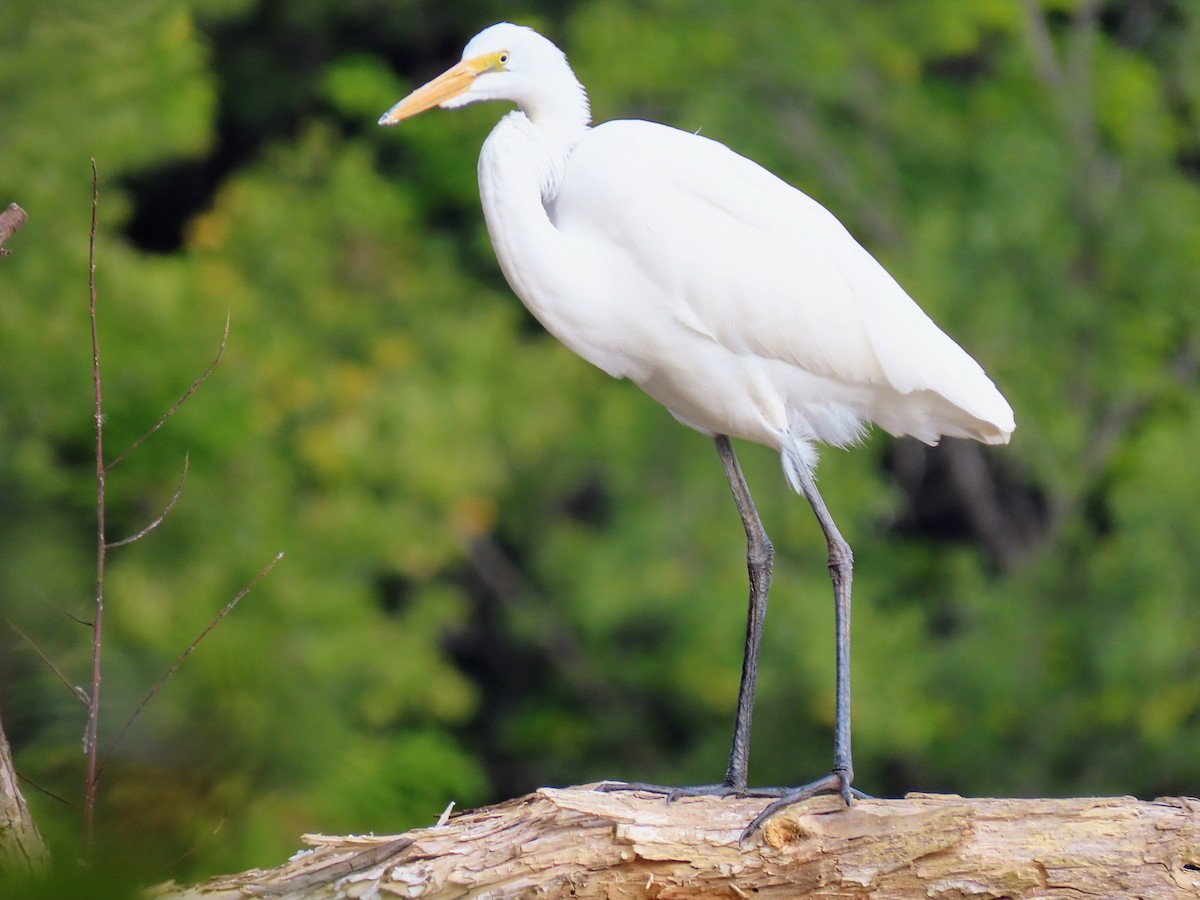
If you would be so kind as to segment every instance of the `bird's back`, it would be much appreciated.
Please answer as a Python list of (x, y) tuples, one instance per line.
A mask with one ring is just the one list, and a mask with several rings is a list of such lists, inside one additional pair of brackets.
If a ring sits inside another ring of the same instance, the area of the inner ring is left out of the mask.
[[(969, 437), (991, 443), (1005, 443), (1014, 427), (1011, 408), (976, 362), (937, 327), (892, 278), (823, 206), (722, 144), (668, 127), (640, 121), (613, 121), (590, 130), (572, 153), (550, 212), (558, 229), (616, 247), (615, 264), (629, 267), (624, 284), (638, 284), (644, 319), (656, 314), (666, 341), (666, 322), (693, 339), (711, 368), (717, 349), (726, 354), (731, 377), (767, 379), (780, 396), (763, 400), (767, 414), (778, 399), (790, 421), (819, 440), (841, 445), (856, 436), (843, 426), (847, 417), (873, 421), (895, 435), (909, 434), (934, 444), (941, 435)], [(667, 395), (688, 386), (643, 385), (682, 418), (704, 430), (722, 431), (721, 414), (705, 422), (704, 397), (695, 397), (689, 410), (676, 408)], [(655, 374), (668, 380), (704, 376), (681, 369)], [(639, 345), (633, 353), (653, 357), (655, 347)], [(656, 339), (652, 330), (641, 335), (641, 344)], [(823, 418), (842, 424), (822, 427)], [(847, 407), (830, 413), (830, 403)]]

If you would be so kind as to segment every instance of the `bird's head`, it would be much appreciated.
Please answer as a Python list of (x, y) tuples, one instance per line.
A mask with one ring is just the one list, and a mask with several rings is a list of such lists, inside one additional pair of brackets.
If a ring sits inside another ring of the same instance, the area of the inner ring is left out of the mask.
[(392, 125), (433, 107), (454, 108), (485, 100), (505, 100), (514, 102), (535, 121), (542, 115), (583, 117), (582, 125), (587, 123), (587, 100), (564, 55), (554, 44), (530, 28), (500, 22), (477, 34), (466, 46), (461, 62), (405, 97), (380, 118), (379, 125)]

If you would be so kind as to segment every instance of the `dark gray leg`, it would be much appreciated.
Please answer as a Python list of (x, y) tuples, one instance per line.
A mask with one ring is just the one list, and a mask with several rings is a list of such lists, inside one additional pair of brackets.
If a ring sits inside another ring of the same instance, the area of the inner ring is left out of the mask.
[(689, 796), (756, 796), (777, 798), (752, 820), (741, 836), (744, 841), (777, 810), (821, 793), (840, 793), (847, 804), (866, 795), (851, 786), (853, 778), (850, 714), (850, 606), (853, 560), (852, 550), (841, 535), (820, 494), (810, 471), (801, 467), (789, 472), (812, 508), (826, 538), (835, 603), (836, 653), (836, 708), (833, 769), (829, 775), (797, 788), (747, 788), (747, 771), (753, 704), (774, 551), (763, 527), (728, 436), (717, 434), (714, 438), (747, 538), (747, 564), (750, 584), (749, 605), (742, 674), (729, 763), (724, 783), (695, 787), (671, 788), (641, 783), (610, 782), (598, 788), (603, 791), (640, 790), (666, 794), (670, 798)]
[(763, 527), (728, 435), (716, 435), (714, 440), (747, 537), (747, 564), (749, 579), (749, 604), (742, 672), (729, 762), (724, 784), (735, 791), (746, 791), (752, 716), (763, 629), (773, 565), (774, 549)]
[(862, 792), (852, 788), (853, 772), (851, 745), (850, 700), (850, 612), (853, 557), (851, 549), (838, 530), (817, 488), (811, 472), (802, 468), (796, 474), (802, 492), (810, 504), (826, 538), (829, 553), (828, 562), (835, 602), (836, 656), (836, 700), (833, 771), (830, 775), (806, 785), (785, 791), (750, 823), (743, 833), (743, 839), (749, 836), (768, 818), (782, 808), (821, 793), (839, 792), (849, 806), (853, 797), (865, 797)]
[(749, 577), (749, 604), (741, 679), (729, 761), (723, 783), (691, 787), (670, 788), (638, 782), (624, 783), (620, 782), (606, 783), (598, 789), (605, 791), (639, 790), (663, 793), (670, 799), (689, 796), (750, 796), (779, 797), (783, 789), (751, 790), (746, 787), (752, 716), (764, 621), (772, 572), (774, 549), (763, 527), (729, 437), (715, 434), (714, 441), (747, 537), (747, 565)]

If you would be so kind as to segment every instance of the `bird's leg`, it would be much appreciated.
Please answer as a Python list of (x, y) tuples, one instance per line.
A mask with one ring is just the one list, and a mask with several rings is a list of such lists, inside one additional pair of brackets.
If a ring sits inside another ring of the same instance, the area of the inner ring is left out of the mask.
[(773, 567), (774, 549), (763, 527), (730, 440), (727, 435), (715, 435), (715, 443), (745, 531), (747, 540), (747, 565), (749, 580), (749, 604), (742, 669), (730, 756), (724, 784), (733, 791), (744, 791), (747, 786), (747, 771), (752, 717), (764, 622)]
[(835, 606), (836, 651), (835, 657), (836, 689), (834, 760), (833, 773), (841, 778), (840, 792), (848, 805), (852, 802), (850, 788), (853, 777), (851, 745), (850, 696), (850, 623), (853, 564), (852, 550), (840, 533), (817, 488), (811, 473), (805, 470), (801, 476), (801, 485), (826, 537), (829, 555), (828, 564), (833, 587)]
[(811, 472), (806, 467), (797, 467), (796, 477), (802, 492), (810, 504), (826, 538), (829, 556), (828, 561), (835, 602), (836, 656), (836, 698), (833, 770), (830, 775), (806, 785), (786, 791), (752, 820), (743, 833), (743, 839), (749, 836), (768, 818), (782, 808), (821, 793), (838, 792), (849, 806), (855, 796), (861, 798), (867, 795), (851, 787), (853, 772), (851, 747), (850, 698), (850, 612), (853, 557), (851, 549), (840, 533), (817, 488)]
[(747, 564), (749, 579), (749, 605), (741, 679), (729, 761), (724, 781), (719, 784), (691, 787), (667, 788), (639, 783), (606, 783), (600, 790), (645, 790), (667, 794), (671, 799), (687, 796), (780, 796), (784, 791), (778, 788), (761, 791), (747, 789), (747, 772), (752, 716), (763, 629), (773, 565), (774, 550), (762, 524), (729, 437), (718, 434), (713, 438), (747, 537)]

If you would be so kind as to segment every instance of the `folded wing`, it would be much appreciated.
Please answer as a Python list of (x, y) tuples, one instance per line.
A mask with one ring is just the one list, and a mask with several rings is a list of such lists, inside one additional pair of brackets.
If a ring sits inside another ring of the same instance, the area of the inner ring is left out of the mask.
[[(781, 361), (849, 384), (874, 386), (909, 408), (908, 416), (934, 416), (948, 420), (940, 432), (1003, 443), (1014, 428), (1011, 409), (979, 365), (935, 324), (874, 259), (822, 205), (720, 143), (653, 123), (616, 120), (594, 128), (572, 154), (552, 215), (563, 228), (591, 229), (616, 245), (660, 289), (654, 293), (674, 320), (737, 354), (752, 354)], [(920, 422), (911, 427), (882, 413), (875, 420), (892, 432), (922, 435)]]

